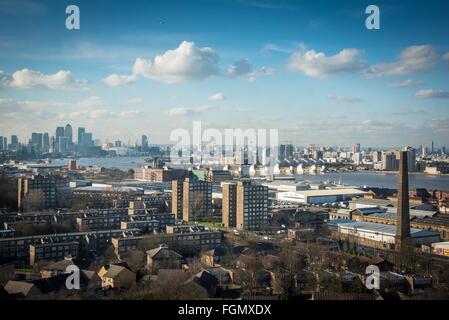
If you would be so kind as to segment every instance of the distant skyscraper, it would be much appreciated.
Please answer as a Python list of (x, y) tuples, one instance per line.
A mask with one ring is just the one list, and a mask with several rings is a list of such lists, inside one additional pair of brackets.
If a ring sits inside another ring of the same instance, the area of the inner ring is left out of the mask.
[(416, 152), (414, 148), (410, 147), (406, 147), (405, 150), (406, 152), (407, 150), (407, 155), (408, 167), (407, 167), (409, 172), (415, 172), (416, 170)]
[(6, 146), (4, 145), (6, 145), (5, 140), (6, 138), (2, 136), (0, 136), (0, 151), (6, 150)]
[(50, 139), (49, 152), (53, 153), (57, 152), (57, 148), (56, 139), (53, 135)]
[(408, 176), (408, 151), (401, 151), (400, 154), (399, 164), (398, 185), (398, 203), (397, 212), (396, 233), (395, 246), (396, 250), (402, 250), (406, 246), (407, 242), (411, 240), (410, 229), (409, 199)]
[(84, 132), (82, 138), (82, 143), (83, 147), (89, 147), (93, 146), (92, 133)]
[(68, 137), (62, 136), (60, 138), (59, 136), (58, 147), (58, 151), (61, 152), (67, 152), (68, 150)]
[(18, 148), (19, 142), (18, 144), (18, 139), (17, 135), (12, 135), (11, 138), (11, 149), (13, 150), (17, 150)]
[(49, 152), (50, 146), (49, 134), (48, 133), (44, 133), (43, 135), (42, 148), (44, 152)]
[(142, 135), (141, 140), (141, 151), (144, 152), (148, 152), (149, 148), (149, 146), (148, 139), (146, 135)]
[(31, 142), (31, 144), (37, 151), (41, 151), (43, 148), (43, 137), (42, 133), (34, 133), (36, 132), (32, 133)]
[(434, 152), (434, 141), (432, 141), (431, 144), (431, 154), (435, 153)]
[(70, 148), (73, 142), (73, 133), (72, 126), (69, 124), (68, 124), (65, 126), (64, 135), (67, 139), (67, 147)]
[(58, 152), (60, 152), (59, 148), (60, 142), (60, 138), (65, 136), (65, 132), (64, 127), (57, 127), (56, 130), (55, 139), (56, 147), (55, 151)]
[(73, 130), (71, 125), (69, 124), (68, 123), (65, 127), (64, 134), (68, 139), (69, 142), (73, 142)]
[(397, 169), (396, 162), (396, 157), (394, 153), (390, 152), (386, 152), (382, 153), (382, 170), (389, 171), (393, 171)]
[(356, 153), (361, 151), (361, 147), (359, 143), (357, 144), (352, 146), (351, 151), (352, 153)]
[(78, 137), (77, 141), (78, 145), (82, 145), (83, 138), (83, 134), (86, 132), (84, 127), (79, 127), (78, 130)]

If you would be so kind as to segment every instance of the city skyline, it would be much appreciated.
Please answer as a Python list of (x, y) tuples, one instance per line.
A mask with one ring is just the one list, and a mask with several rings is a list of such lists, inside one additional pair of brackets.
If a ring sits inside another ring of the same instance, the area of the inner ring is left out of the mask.
[[(106, 5), (84, 1), (78, 3), (81, 13), (81, 29), (74, 31), (65, 30), (65, 2), (50, 7), (45, 1), (18, 0), (0, 3), (0, 103), (2, 136), (17, 135), (22, 142), (34, 132), (48, 132), (52, 135), (53, 128), (70, 123), (74, 128), (86, 127), (100, 140), (140, 141), (142, 135), (149, 135), (151, 144), (169, 144), (170, 131), (180, 127), (190, 130), (193, 120), (201, 120), (207, 128), (275, 128), (279, 130), (279, 143), (290, 141), (296, 145), (355, 145), (388, 148), (425, 145), (447, 146), (449, 122), (447, 117), (449, 62), (449, 47), (447, 40), (448, 21), (444, 14), (449, 4), (434, 0), (430, 6), (420, 1), (389, 4), (380, 1), (376, 3), (381, 10), (381, 30), (368, 31), (365, 27), (367, 1), (347, 1), (343, 5), (320, 1), (314, 4), (294, 1), (271, 2), (247, 1), (205, 1), (195, 4), (176, 2), (137, 2), (126, 5), (111, 2)], [(108, 15), (98, 15), (105, 9)]]

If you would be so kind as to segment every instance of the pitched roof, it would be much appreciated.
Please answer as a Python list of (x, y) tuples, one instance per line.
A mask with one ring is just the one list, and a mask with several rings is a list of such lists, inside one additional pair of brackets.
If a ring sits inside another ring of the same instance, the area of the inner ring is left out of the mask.
[(44, 294), (46, 293), (58, 291), (62, 289), (66, 289), (66, 281), (70, 274), (59, 274), (59, 275), (48, 278), (36, 280), (33, 281), (33, 284)]
[(317, 292), (313, 294), (313, 300), (376, 300), (377, 296), (373, 294), (357, 293), (348, 293), (328, 292)]
[(225, 249), (223, 246), (219, 246), (211, 250), (204, 252), (204, 255), (211, 256), (219, 256), (221, 257), (225, 255), (226, 254)]
[(81, 270), (81, 274), (86, 278), (90, 280), (95, 276), (97, 275), (95, 271), (87, 270)]
[(107, 271), (105, 275), (103, 276), (110, 278), (114, 278), (120, 274), (120, 273), (126, 269), (126, 268), (121, 266), (115, 265), (110, 265), (110, 266)]
[(16, 294), (20, 293), (24, 295), (24, 296), (28, 296), (28, 295), (35, 286), (34, 284), (29, 282), (19, 281), (9, 280), (11, 281), (8, 281), (4, 288), (10, 295), (12, 294)]
[(169, 249), (168, 247), (160, 247), (153, 249), (149, 250), (145, 253), (149, 256), (154, 260), (163, 259), (177, 259), (175, 258), (181, 259), (182, 257), (181, 255), (174, 251)]
[(210, 272), (206, 270), (202, 270), (193, 277), (193, 280), (201, 286), (208, 290), (210, 290), (217, 286), (219, 283), (218, 279)]
[(64, 272), (67, 268), (67, 267), (71, 265), (75, 265), (71, 259), (64, 259), (48, 265), (42, 268), (42, 271), (59, 271)]

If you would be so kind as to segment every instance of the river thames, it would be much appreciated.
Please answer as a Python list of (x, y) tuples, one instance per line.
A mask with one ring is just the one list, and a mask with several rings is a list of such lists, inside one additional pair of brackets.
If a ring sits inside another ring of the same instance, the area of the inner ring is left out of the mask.
[[(351, 172), (345, 173), (329, 173), (312, 175), (308, 174), (300, 175), (296, 176), (297, 180), (307, 180), (315, 182), (323, 182), (328, 180), (340, 182), (345, 185), (350, 185), (359, 187), (368, 186), (372, 187), (397, 188), (397, 175), (394, 173), (370, 172)], [(144, 165), (144, 160), (148, 157), (111, 157), (109, 158), (77, 158), (77, 164), (83, 166), (95, 166), (109, 168), (117, 168), (125, 171)], [(429, 190), (437, 189), (438, 190), (449, 190), (449, 175), (439, 175), (409, 174), (409, 181), (410, 189), (421, 188), (425, 188)], [(67, 164), (69, 159), (54, 159), (51, 163), (58, 164)]]

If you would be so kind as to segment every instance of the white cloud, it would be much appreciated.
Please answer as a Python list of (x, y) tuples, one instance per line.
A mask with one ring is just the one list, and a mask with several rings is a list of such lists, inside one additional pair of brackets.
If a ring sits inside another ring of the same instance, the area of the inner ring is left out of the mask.
[(133, 98), (126, 101), (127, 106), (128, 105), (139, 105), (143, 104), (144, 100), (140, 98)]
[(288, 49), (272, 43), (267, 43), (269, 44), (265, 44), (263, 48), (260, 50), (263, 52), (271, 52), (269, 51), (276, 52), (286, 53), (290, 53), (293, 51), (290, 49)]
[(415, 87), (424, 83), (423, 81), (416, 80), (412, 80), (408, 79), (410, 80), (406, 80), (399, 82), (392, 83), (388, 85), (388, 87), (393, 88), (406, 88)]
[(127, 84), (134, 83), (136, 79), (136, 76), (134, 75), (124, 75), (112, 74), (102, 80), (108, 85), (113, 87)]
[(293, 71), (298, 71), (302, 72), (307, 76), (324, 78), (331, 74), (338, 73), (349, 73), (358, 71), (365, 67), (366, 65), (362, 58), (364, 53), (360, 50), (350, 48), (341, 50), (340, 52), (332, 56), (327, 57), (325, 53), (312, 50), (305, 51), (301, 49), (291, 55), (288, 64), (288, 68)]
[(447, 117), (441, 117), (439, 118), (433, 118), (428, 120), (429, 127), (436, 133), (447, 134), (449, 133), (449, 118)]
[(338, 103), (353, 103), (362, 102), (363, 100), (363, 99), (355, 97), (347, 96), (328, 96), (329, 99)]
[(449, 92), (440, 90), (427, 89), (425, 90), (419, 90), (419, 91), (415, 93), (415, 97), (418, 98), (424, 99), (429, 98), (440, 98), (445, 99), (449, 98)]
[(225, 99), (225, 96), (221, 93), (217, 93), (215, 94), (214, 94), (208, 97), (208, 100), (213, 101), (220, 101)]
[(104, 106), (104, 104), (101, 98), (97, 96), (91, 96), (87, 98), (76, 103), (76, 106), (83, 108), (95, 108), (100, 106)]
[(256, 81), (259, 77), (266, 76), (270, 76), (274, 74), (274, 69), (266, 67), (263, 67), (258, 70), (250, 73), (248, 75), (248, 79), (251, 83), (252, 82)]
[(372, 78), (386, 76), (398, 76), (412, 74), (412, 73), (426, 71), (432, 68), (435, 64), (437, 57), (436, 49), (429, 45), (419, 45), (415, 46), (411, 46), (402, 50), (399, 55), (396, 61), (392, 63), (383, 63), (372, 66), (366, 70), (365, 74), (367, 78)]
[(229, 66), (228, 67), (226, 71), (226, 75), (230, 77), (236, 77), (249, 74), (253, 69), (253, 67), (249, 59), (245, 58), (235, 62)]
[(449, 62), (449, 52), (447, 52), (447, 53), (443, 55), (443, 59)]
[(86, 87), (87, 83), (85, 80), (81, 80), (73, 79), (71, 71), (66, 70), (62, 70), (52, 74), (44, 74), (40, 72), (27, 69), (22, 69), (14, 72), (11, 76), (7, 76), (4, 72), (0, 71), (0, 85), (7, 87), (16, 88), (46, 87), (50, 89), (82, 89)]
[(401, 110), (395, 111), (391, 113), (392, 115), (409, 116), (420, 114), (426, 114), (426, 111), (421, 109), (410, 108), (406, 108)]
[(169, 109), (165, 111), (164, 112), (165, 115), (172, 117), (182, 116), (186, 116), (195, 114), (199, 114), (204, 113), (213, 109), (213, 107), (209, 106), (206, 106), (208, 105), (196, 108), (188, 108), (182, 107)]
[(231, 78), (235, 78), (243, 76), (247, 77), (248, 81), (252, 82), (256, 81), (259, 77), (264, 76), (269, 76), (274, 73), (274, 69), (266, 67), (263, 67), (258, 70), (254, 70), (252, 63), (249, 59), (245, 58), (237, 61), (230, 65), (228, 67), (225, 71), (225, 75)]
[(162, 54), (155, 57), (152, 63), (147, 59), (147, 65), (143, 64), (139, 71), (141, 71), (142, 75), (151, 79), (161, 81), (168, 83), (175, 83), (190, 80), (203, 79), (216, 74), (218, 71), (217, 62), (218, 64), (218, 56), (214, 50), (208, 47), (197, 47), (194, 42), (183, 41), (175, 50), (169, 50)]
[(112, 74), (102, 80), (110, 86), (117, 86), (136, 82), (138, 77), (142, 77), (171, 84), (176, 83), (205, 79), (212, 76), (226, 76), (232, 78), (237, 78), (242, 76), (246, 76), (250, 82), (259, 77), (273, 74), (273, 69), (264, 67), (256, 71), (253, 70), (253, 66), (249, 59), (242, 59), (235, 62), (230, 65), (224, 70), (218, 66), (219, 58), (215, 50), (209, 47), (197, 47), (194, 42), (183, 41), (176, 49), (170, 50), (156, 56), (152, 59), (147, 59), (138, 57), (133, 65), (131, 74)]
[(134, 110), (129, 110), (118, 113), (119, 117), (132, 118), (141, 116), (145, 113), (141, 110), (136, 109)]
[(218, 73), (218, 56), (214, 50), (208, 47), (197, 47), (194, 42), (183, 41), (176, 49), (168, 50), (162, 54), (156, 56), (153, 60), (141, 58), (137, 58), (133, 66), (131, 75), (122, 75), (112, 74), (103, 80), (109, 85), (114, 86), (126, 84), (134, 82), (139, 75), (150, 79), (167, 83), (176, 83), (194, 80), (204, 79)]

